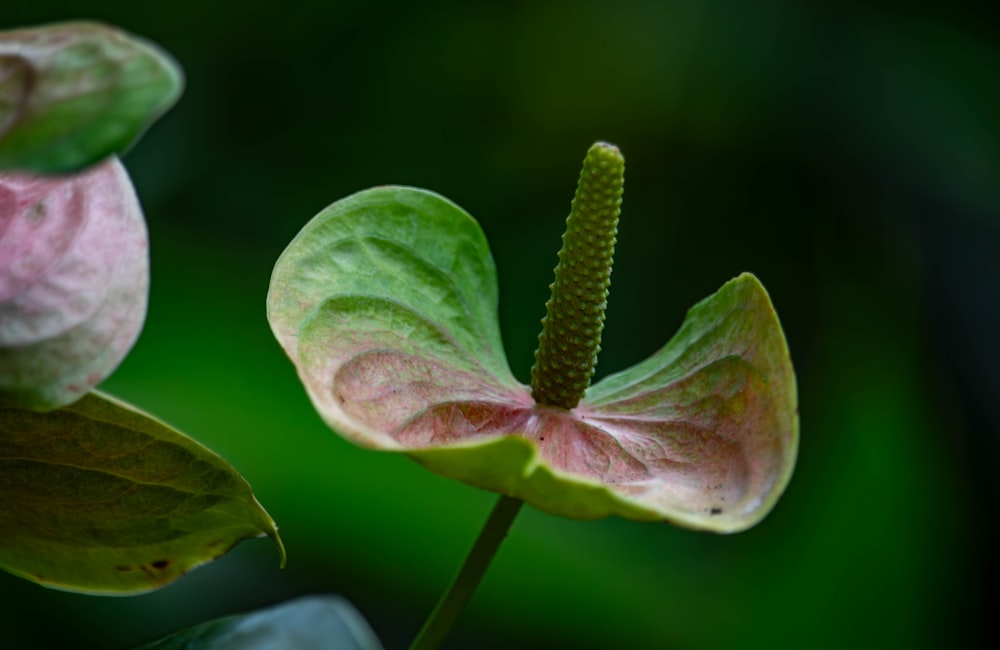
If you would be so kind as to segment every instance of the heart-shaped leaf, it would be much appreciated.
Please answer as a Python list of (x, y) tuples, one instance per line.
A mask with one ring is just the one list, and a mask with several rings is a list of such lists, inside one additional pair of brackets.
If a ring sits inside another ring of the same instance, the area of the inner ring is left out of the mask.
[[(477, 223), (461, 209), (434, 193), (406, 188), (382, 188), (356, 194), (332, 205), (304, 228), (280, 258), (273, 273), (268, 300), (268, 316), (274, 332), (297, 367), (309, 393), (327, 423), (363, 446), (399, 450), (418, 448), (435, 441), (412, 437), (433, 435), (430, 431), (401, 432), (396, 430), (415, 414), (434, 404), (454, 401), (530, 405), (534, 402), (510, 372), (503, 349), (497, 317), (498, 293), (495, 268), (486, 241)], [(442, 436), (456, 435), (450, 430), (440, 430)]]
[(301, 650), (381, 650), (382, 646), (360, 613), (346, 599), (330, 596), (313, 596), (300, 598), (284, 604), (246, 614), (226, 617), (185, 629), (155, 641), (138, 646), (133, 650), (270, 650), (274, 649)]
[(219, 556), (244, 539), (266, 535), (275, 540), (284, 564), (284, 552), (274, 523), (254, 497), (247, 482), (219, 456), (156, 419), (109, 396), (92, 393), (72, 405), (44, 413), (0, 406), (0, 557), (0, 568), (41, 584), (70, 591), (100, 594), (132, 594), (152, 590)]
[(16, 169), (46, 173), (70, 172), (88, 166), (112, 154), (121, 154), (131, 146), (151, 123), (174, 104), (182, 93), (183, 79), (179, 66), (157, 46), (108, 26), (86, 22), (75, 22), (0, 32), (0, 169)]
[(691, 309), (678, 334), (649, 360), (590, 387), (580, 405), (571, 410), (534, 404), (529, 389), (513, 379), (503, 353), (498, 324), (496, 272), (481, 229), (463, 210), (436, 194), (411, 188), (387, 187), (365, 191), (333, 204), (305, 226), (276, 263), (268, 298), (268, 317), (276, 336), (295, 366), (318, 412), (330, 426), (361, 446), (405, 452), (434, 471), (486, 489), (517, 497), (554, 514), (584, 518), (615, 514), (636, 519), (659, 520), (717, 532), (734, 532), (753, 525), (769, 512), (789, 480), (796, 455), (798, 425), (794, 377), (784, 336), (765, 290), (753, 275), (743, 274)]
[(119, 161), (113, 158), (82, 173), (61, 177), (11, 173), (0, 174), (0, 404), (42, 410), (68, 404), (79, 398), (116, 369), (139, 335), (146, 313), (149, 281), (148, 242), (145, 222), (129, 176)]

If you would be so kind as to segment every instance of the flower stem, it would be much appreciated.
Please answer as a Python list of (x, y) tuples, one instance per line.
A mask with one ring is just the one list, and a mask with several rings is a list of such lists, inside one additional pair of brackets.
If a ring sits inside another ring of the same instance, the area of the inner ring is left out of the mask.
[(411, 645), (409, 650), (429, 650), (438, 648), (467, 603), (475, 592), (499, 547), (509, 530), (523, 503), (520, 499), (502, 495), (496, 504), (459, 572), (426, 621)]
[(563, 238), (548, 302), (532, 370), (532, 396), (536, 403), (570, 409), (576, 407), (589, 385), (595, 369), (603, 327), (623, 189), (624, 159), (615, 145), (597, 142), (589, 150), (585, 158)]

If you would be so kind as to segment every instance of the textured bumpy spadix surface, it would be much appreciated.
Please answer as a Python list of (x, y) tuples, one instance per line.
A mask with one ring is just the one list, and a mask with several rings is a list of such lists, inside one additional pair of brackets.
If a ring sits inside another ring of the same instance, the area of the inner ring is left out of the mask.
[(497, 276), (482, 230), (461, 208), (432, 192), (402, 187), (383, 187), (357, 193), (330, 206), (304, 227), (275, 264), (267, 304), (271, 328), (295, 366), (318, 412), (331, 427), (360, 446), (406, 453), (432, 470), (482, 488), (520, 498), (541, 509), (569, 517), (590, 518), (615, 514), (635, 519), (663, 520), (698, 529), (730, 533), (753, 525), (770, 510), (790, 478), (796, 452), (798, 426), (794, 378), (784, 337), (766, 292), (754, 276), (744, 273), (692, 308), (677, 334), (648, 360), (590, 387), (575, 409), (539, 405), (511, 373), (503, 351), (497, 317)]
[(623, 189), (624, 161), (616, 146), (597, 142), (589, 151), (585, 159), (563, 238), (550, 299), (546, 304), (546, 313), (532, 372), (532, 396), (537, 403), (571, 409), (577, 405), (591, 381), (600, 347)]

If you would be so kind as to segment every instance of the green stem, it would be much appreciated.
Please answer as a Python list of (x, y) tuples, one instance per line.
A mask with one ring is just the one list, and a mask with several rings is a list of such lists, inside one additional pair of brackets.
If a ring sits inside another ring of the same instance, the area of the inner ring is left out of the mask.
[(613, 145), (598, 141), (589, 150), (585, 158), (563, 237), (545, 316), (532, 370), (532, 396), (536, 403), (570, 409), (576, 407), (592, 379), (600, 348), (623, 189), (624, 161), (620, 151)]
[(524, 502), (519, 499), (502, 495), (495, 506), (461, 569), (426, 621), (411, 645), (409, 650), (429, 650), (438, 648), (467, 603), (475, 592), (499, 547)]

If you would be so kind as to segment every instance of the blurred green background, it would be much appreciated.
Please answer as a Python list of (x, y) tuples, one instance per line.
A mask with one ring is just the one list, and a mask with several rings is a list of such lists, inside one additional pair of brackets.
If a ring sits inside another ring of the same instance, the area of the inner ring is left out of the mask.
[(802, 450), (788, 492), (764, 523), (738, 536), (719, 536), (621, 520), (569, 522), (529, 509), (522, 513), (447, 648), (927, 648), (976, 646), (986, 638), (987, 594), (995, 580), (1000, 414), (1000, 29), (994, 15), (969, 3), (735, 0), (621, 2), (265, 2), (8, 0), (0, 13), (0, 29), (79, 17), (103, 20), (157, 41), (176, 56), (188, 74), (186, 96), (125, 158), (150, 222), (153, 284), (147, 326), (132, 354), (103, 387), (159, 415), (224, 455), (244, 474), (279, 525), (290, 555), (284, 572), (268, 542), (257, 539), (156, 593), (125, 599), (65, 595), (0, 573), (0, 646), (7, 648), (118, 648), (220, 615), (261, 607), (307, 593), (340, 593), (358, 606), (390, 650), (405, 647), (461, 562), (495, 497), (433, 475), (404, 458), (356, 449), (324, 428), (267, 327), (263, 304), (272, 263), (305, 221), (337, 198), (374, 185), (398, 183), (427, 187), (450, 197), (482, 222), (499, 268), (502, 328), (513, 369), (526, 382), (563, 225), (584, 151), (598, 138), (618, 144), (627, 158), (626, 191), (599, 376), (626, 367), (653, 352), (674, 332), (688, 307), (746, 269), (767, 285), (784, 326), (799, 378)]

